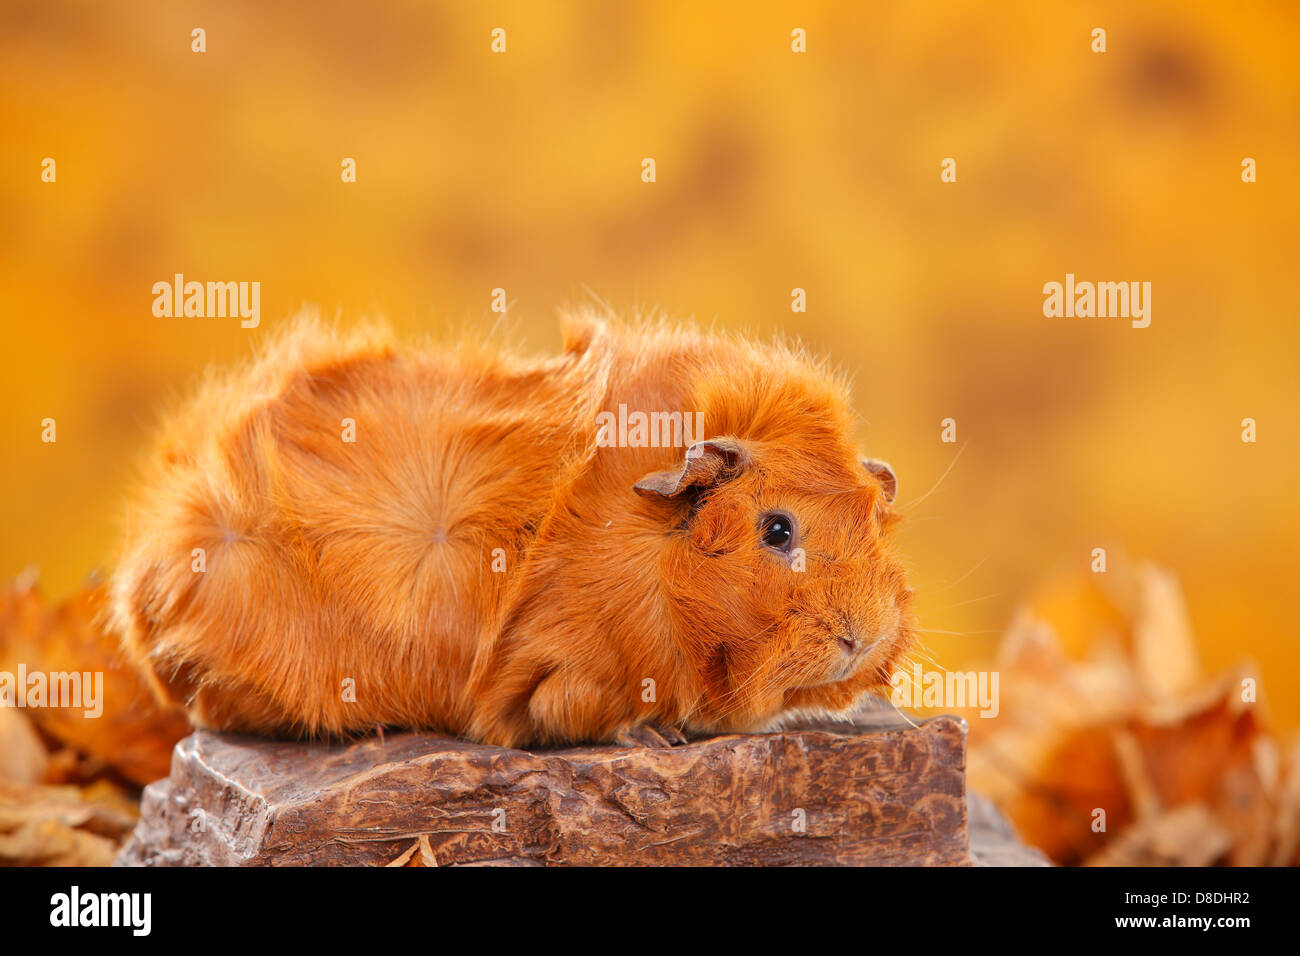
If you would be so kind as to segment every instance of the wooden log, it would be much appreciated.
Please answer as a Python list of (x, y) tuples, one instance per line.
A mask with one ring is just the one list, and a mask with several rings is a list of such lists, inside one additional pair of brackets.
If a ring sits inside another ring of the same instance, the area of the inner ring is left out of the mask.
[(485, 746), (436, 735), (407, 733), (335, 745), (266, 740), (198, 731), (176, 745), (170, 777), (146, 788), (140, 823), (116, 862), (122, 865), (385, 865), (420, 845), (423, 835), (438, 865), (569, 865), (882, 864), (966, 865), (984, 862), (1042, 862), (1030, 855), (1000, 854), (1008, 840), (996, 827), (982, 831), (986, 846), (972, 856), (964, 778), (966, 724), (946, 716), (911, 725), (897, 714), (871, 710), (848, 722), (805, 723), (779, 733), (711, 737), (669, 749), (600, 746), (529, 752)]

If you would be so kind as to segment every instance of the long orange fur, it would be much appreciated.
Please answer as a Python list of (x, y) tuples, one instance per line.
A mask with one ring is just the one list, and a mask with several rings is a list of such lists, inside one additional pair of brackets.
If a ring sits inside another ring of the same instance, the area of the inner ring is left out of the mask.
[[(199, 726), (277, 735), (347, 735), (382, 725), (439, 730), (509, 747), (612, 740), (644, 724), (695, 733), (763, 730), (799, 713), (842, 713), (884, 687), (912, 640), (910, 593), (890, 536), (896, 518), (881, 480), (863, 465), (851, 436), (853, 418), (844, 381), (799, 348), (660, 323), (620, 322), (585, 313), (566, 319), (562, 355), (526, 360), (466, 342), (452, 348), (402, 349), (376, 326), (345, 333), (301, 319), (247, 366), (208, 379), (192, 399), (164, 422), (112, 584), (111, 617), (127, 651), (164, 702), (181, 704)], [(706, 433), (741, 449), (741, 463), (703, 471), (680, 448), (597, 447), (596, 415), (622, 404), (630, 409), (701, 412)], [(776, 508), (795, 517), (804, 570), (760, 543), (759, 516)], [(696, 469), (682, 494), (635, 492), (647, 476), (681, 476)], [(342, 440), (350, 418), (356, 441)]]

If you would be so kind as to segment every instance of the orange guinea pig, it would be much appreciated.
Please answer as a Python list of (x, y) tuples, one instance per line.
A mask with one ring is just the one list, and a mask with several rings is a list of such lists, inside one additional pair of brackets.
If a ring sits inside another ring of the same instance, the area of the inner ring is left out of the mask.
[(771, 730), (795, 714), (845, 713), (868, 694), (883, 692), (913, 637), (910, 589), (891, 541), (895, 479), (887, 465), (860, 459), (850, 435), (853, 418), (844, 381), (798, 348), (659, 323), (626, 323), (584, 314), (566, 320), (561, 356), (521, 359), (467, 340), (453, 349), (400, 349), (382, 328), (343, 333), (300, 319), (243, 369), (208, 377), (196, 396), (164, 423), (111, 587), (111, 624), (162, 700), (182, 705), (199, 726), (274, 735), (341, 736), (384, 725), (437, 730), (508, 747), (603, 741), (668, 745), (690, 734)]

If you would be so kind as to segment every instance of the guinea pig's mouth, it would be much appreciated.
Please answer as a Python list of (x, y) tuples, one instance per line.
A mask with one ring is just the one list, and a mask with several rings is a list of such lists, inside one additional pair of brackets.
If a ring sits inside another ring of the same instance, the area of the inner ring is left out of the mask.
[(834, 662), (826, 676), (819, 680), (807, 682), (801, 686), (811, 688), (832, 685), (849, 679), (863, 669), (875, 649), (882, 644), (881, 639), (868, 640), (852, 635), (838, 635), (835, 640), (840, 653), (839, 661)]

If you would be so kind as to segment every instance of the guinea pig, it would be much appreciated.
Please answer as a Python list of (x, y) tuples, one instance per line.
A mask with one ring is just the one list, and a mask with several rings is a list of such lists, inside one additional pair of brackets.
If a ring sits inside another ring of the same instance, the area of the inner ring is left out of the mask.
[(522, 359), (468, 339), (450, 347), (401, 348), (380, 325), (344, 332), (300, 318), (243, 367), (207, 377), (192, 398), (163, 420), (111, 584), (110, 623), (162, 702), (182, 706), (197, 726), (279, 736), (342, 737), (386, 726), (444, 732), (507, 747), (607, 742), (669, 746), (691, 735), (775, 730), (794, 715), (843, 715), (871, 694), (882, 694), (914, 637), (910, 590), (894, 544), (896, 479), (889, 466), (858, 456), (847, 384), (827, 363), (784, 341), (765, 343), (662, 321), (623, 321), (586, 313), (565, 318), (560, 356)]

